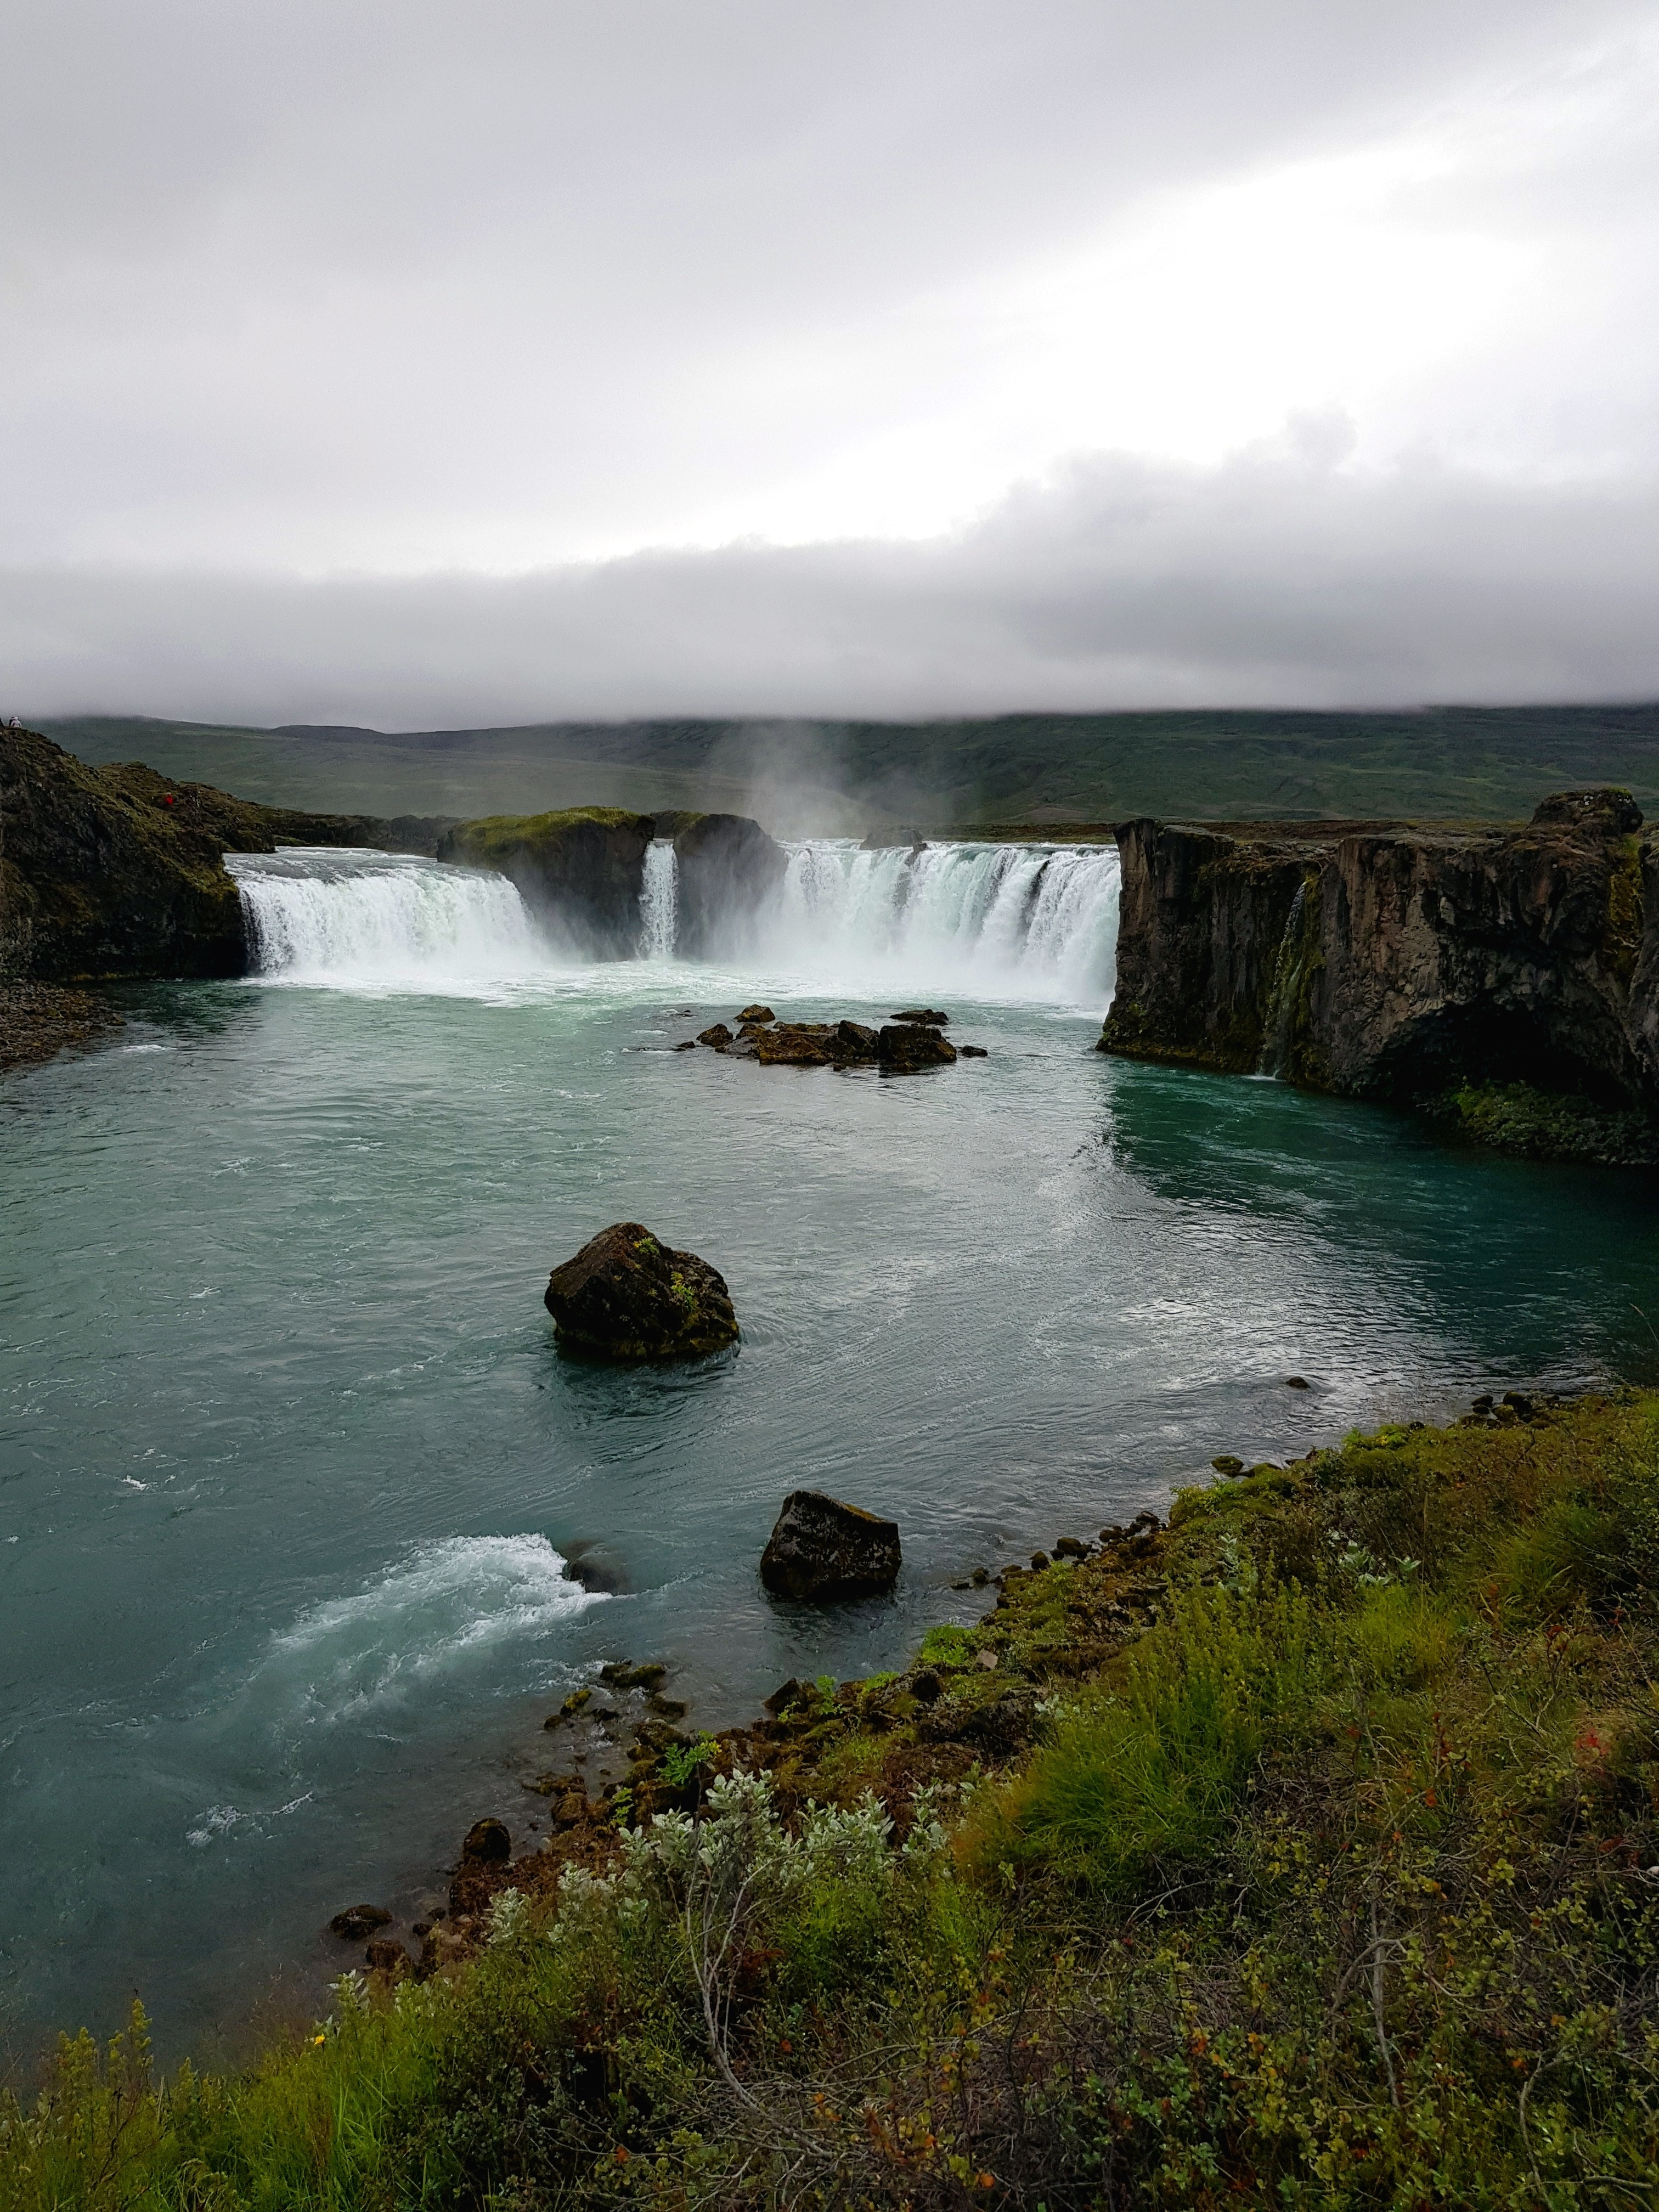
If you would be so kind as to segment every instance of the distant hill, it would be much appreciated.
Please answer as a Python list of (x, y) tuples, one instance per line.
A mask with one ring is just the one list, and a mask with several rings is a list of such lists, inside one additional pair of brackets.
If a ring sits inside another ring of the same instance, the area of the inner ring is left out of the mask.
[(682, 720), (390, 733), (364, 728), (291, 726), (271, 730), (112, 716), (48, 720), (37, 725), (89, 763), (142, 758), (171, 776), (212, 783), (250, 799), (328, 811), (473, 815), (596, 802), (641, 808), (697, 807), (751, 812), (782, 832), (901, 823), (927, 830), (982, 822), (1056, 826), (1149, 813), (1187, 818), (1407, 817), (1498, 821), (1522, 818), (1548, 791), (1607, 781), (1628, 787), (1650, 816), (1659, 812), (1659, 704), (1519, 708), (1439, 707), (1414, 713), (1203, 711), (1098, 714), (1025, 714), (914, 723)]

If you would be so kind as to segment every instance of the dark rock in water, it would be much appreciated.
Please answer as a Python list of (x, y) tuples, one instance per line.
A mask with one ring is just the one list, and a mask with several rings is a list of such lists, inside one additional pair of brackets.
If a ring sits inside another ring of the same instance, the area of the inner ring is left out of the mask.
[(733, 1033), (725, 1023), (718, 1023), (698, 1035), (696, 1042), (718, 1050), (724, 1050), (733, 1042)]
[(530, 908), (580, 949), (601, 958), (630, 958), (637, 952), (645, 856), (654, 834), (653, 818), (613, 807), (582, 807), (526, 817), (500, 816), (462, 822), (439, 842), (438, 858), (505, 873), (515, 884)]
[(830, 1024), (780, 1024), (769, 1028), (757, 1028), (750, 1039), (754, 1057), (763, 1065), (826, 1066), (832, 1062)]
[(1033, 1553), (1030, 1556), (1030, 1570), (1035, 1572), (1043, 1571), (1050, 1567), (1052, 1564), (1049, 1555), (1041, 1549)]
[(348, 1942), (361, 1942), (373, 1934), (374, 1930), (391, 1923), (393, 1916), (386, 1909), (369, 1904), (361, 1904), (344, 1910), (334, 1916), (328, 1924), (330, 1932), (337, 1937)]
[(688, 1039), (675, 1044), (672, 1049), (677, 1052), (694, 1051), (697, 1048), (698, 1039)]
[(552, 1730), (577, 1717), (590, 1704), (592, 1694), (591, 1686), (584, 1686), (571, 1692), (565, 1699), (557, 1711), (545, 1719), (543, 1725), (545, 1730)]
[(1305, 1377), (1292, 1376), (1285, 1378), (1285, 1386), (1298, 1390), (1306, 1390), (1310, 1387)]
[(812, 1695), (810, 1688), (792, 1675), (763, 1701), (763, 1709), (775, 1718), (790, 1707), (805, 1701)]
[(589, 1539), (569, 1543), (566, 1556), (566, 1577), (590, 1592), (612, 1595), (626, 1593), (632, 1586), (625, 1564), (608, 1547)]
[(939, 1026), (947, 1025), (951, 1018), (947, 1012), (939, 1010), (918, 1008), (902, 1011), (894, 1014), (891, 1018), (894, 1022), (919, 1024), (926, 1025)]
[(988, 1056), (988, 1048), (969, 1044), (961, 1044), (957, 1047), (957, 1056), (966, 1058), (981, 1058)]
[(702, 957), (743, 947), (762, 909), (776, 896), (787, 868), (787, 854), (753, 819), (713, 812), (692, 818), (675, 833), (676, 878), (676, 951), (683, 957)]
[(771, 1024), (776, 1018), (770, 1007), (757, 1003), (742, 1009), (738, 1018), (739, 1023), (752, 1023)]
[(474, 1824), (465, 1838), (462, 1848), (463, 1857), (488, 1863), (509, 1860), (512, 1854), (510, 1833), (506, 1825), (497, 1818), (485, 1817)]
[(878, 1044), (879, 1062), (884, 1068), (896, 1072), (910, 1072), (931, 1066), (953, 1063), (957, 1057), (956, 1048), (936, 1029), (916, 1023), (899, 1023), (883, 1026), (879, 1032)]
[(1244, 1463), (1241, 1458), (1233, 1455), (1220, 1455), (1212, 1459), (1211, 1465), (1214, 1471), (1228, 1479), (1237, 1478), (1244, 1473)]
[(668, 1668), (664, 1662), (647, 1662), (633, 1665), (626, 1662), (610, 1662), (600, 1667), (600, 1680), (609, 1685), (618, 1687), (638, 1687), (652, 1690), (657, 1689), (666, 1678)]
[(1089, 1556), (1089, 1545), (1073, 1537), (1065, 1536), (1057, 1540), (1053, 1547), (1054, 1559), (1084, 1559)]
[(761, 1560), (762, 1581), (773, 1594), (795, 1599), (837, 1600), (890, 1589), (902, 1562), (897, 1524), (816, 1492), (801, 1490), (788, 1495)]
[(621, 1222), (602, 1231), (571, 1259), (552, 1272), (544, 1297), (561, 1341), (591, 1353), (617, 1360), (688, 1358), (712, 1352), (736, 1340), (739, 1330), (724, 1279), (699, 1256), (663, 1246), (641, 1224)]
[(406, 1973), (412, 1963), (404, 1944), (394, 1939), (382, 1939), (368, 1942), (365, 1955), (366, 1963), (370, 1972), (380, 1972), (396, 1978)]

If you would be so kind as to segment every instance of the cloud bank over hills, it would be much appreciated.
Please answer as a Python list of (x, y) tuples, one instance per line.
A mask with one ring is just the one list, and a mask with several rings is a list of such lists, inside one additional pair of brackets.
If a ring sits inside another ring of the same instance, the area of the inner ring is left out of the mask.
[(1649, 0), (1400, 0), (1390, 10), (1332, 10), (1307, 0), (1036, 1), (851, 0), (834, 11), (781, 10), (760, 0), (504, 0), (485, 15), (437, 0), (205, 12), (188, 0), (22, 0), (8, 24), (7, 329), (0, 359), (0, 712), (112, 712), (407, 726), (650, 714), (896, 714), (1194, 703), (1345, 705), (1659, 696), (1659, 19)]

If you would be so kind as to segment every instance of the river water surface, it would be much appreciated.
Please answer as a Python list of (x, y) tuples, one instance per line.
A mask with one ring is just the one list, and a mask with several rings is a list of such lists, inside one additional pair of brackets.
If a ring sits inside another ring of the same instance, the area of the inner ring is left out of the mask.
[[(240, 864), (267, 970), (252, 981), (131, 989), (127, 1029), (104, 1048), (0, 1083), (0, 2027), (21, 2050), (59, 2024), (109, 2028), (139, 1990), (167, 2052), (208, 2051), (261, 2008), (303, 2016), (343, 1961), (321, 1923), (361, 1896), (412, 1911), (480, 1812), (531, 1834), (542, 1715), (603, 1657), (666, 1658), (707, 1724), (746, 1717), (784, 1675), (897, 1665), (929, 1622), (973, 1610), (954, 1580), (1166, 1499), (1219, 1452), (1284, 1455), (1376, 1417), (1447, 1414), (1478, 1390), (1647, 1371), (1659, 1276), (1647, 1179), (1523, 1166), (1449, 1147), (1411, 1119), (1285, 1090), (1110, 1061), (1091, 1050), (1111, 986), (1115, 855), (940, 848), (917, 861), (823, 844), (795, 851), (780, 908), (722, 969), (676, 962), (671, 860), (653, 855), (638, 961), (587, 967), (541, 939), (506, 884), (392, 857), (295, 854)], [(737, 1352), (693, 1368), (611, 1372), (561, 1357), (540, 1300), (549, 1268), (616, 1218), (638, 1218), (726, 1273), (744, 1331)], [(878, 1017), (926, 999), (991, 1056), (912, 1079), (758, 1067), (669, 1048), (757, 995), (784, 1015)], [(822, 1613), (774, 1607), (755, 1567), (782, 1495), (804, 1484), (897, 1517), (907, 1564), (895, 1598)], [(591, 1597), (562, 1571), (579, 1547), (597, 1547), (626, 1588)]]

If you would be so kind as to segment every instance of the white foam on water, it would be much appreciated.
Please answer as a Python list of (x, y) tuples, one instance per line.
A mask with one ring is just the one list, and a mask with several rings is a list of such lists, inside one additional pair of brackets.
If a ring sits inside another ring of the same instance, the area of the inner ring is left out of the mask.
[(226, 855), (226, 866), (237, 881), (250, 927), (258, 975), (267, 982), (369, 992), (500, 997), (554, 964), (514, 884), (498, 873), (464, 869), (416, 856), (356, 849), (289, 848), (270, 854)]
[(529, 1534), (444, 1539), (420, 1547), (361, 1591), (319, 1604), (273, 1638), (252, 1686), (256, 1701), (327, 1723), (362, 1717), (497, 1655), (509, 1644), (542, 1640), (603, 1598), (568, 1577), (565, 1560), (544, 1535)]

